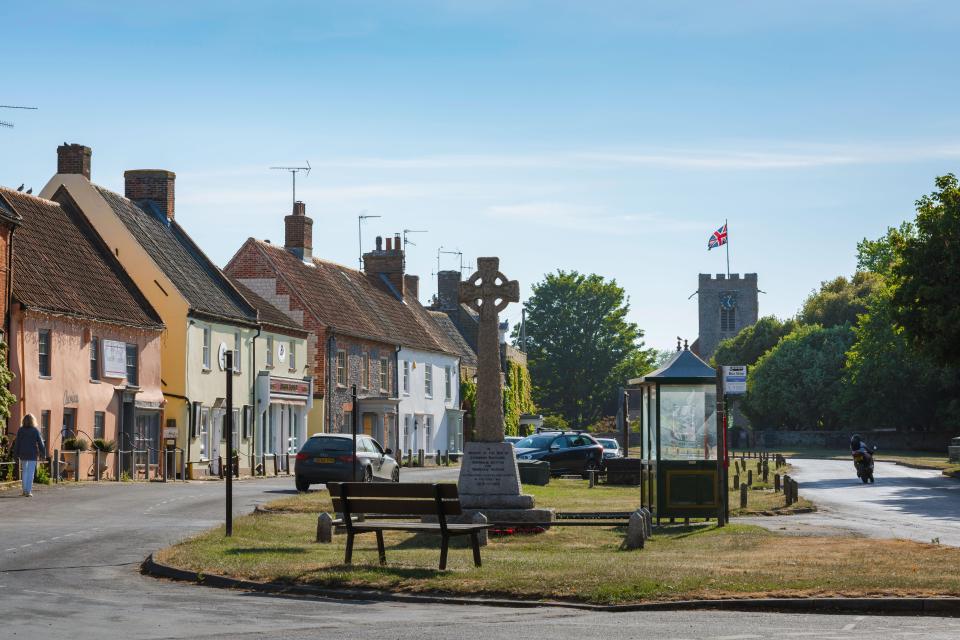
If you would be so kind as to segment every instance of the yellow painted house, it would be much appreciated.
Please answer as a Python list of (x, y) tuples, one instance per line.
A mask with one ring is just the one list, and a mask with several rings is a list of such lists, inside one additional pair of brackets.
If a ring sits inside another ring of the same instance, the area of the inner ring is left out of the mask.
[(259, 333), (257, 312), (175, 221), (174, 195), (175, 173), (161, 170), (126, 171), (124, 197), (90, 181), (91, 148), (74, 144), (58, 147), (58, 171), (42, 190), (42, 197), (52, 198), (62, 186), (109, 247), (164, 322), (161, 349), (161, 380), (164, 399), (163, 420), (165, 442), (184, 450), (196, 473), (217, 473), (219, 461), (225, 456), (224, 430), (226, 374), (223, 369), (224, 352), (234, 349), (239, 370), (233, 374), (235, 445), (242, 469), (250, 469), (255, 463), (255, 380), (257, 371), (254, 342)]

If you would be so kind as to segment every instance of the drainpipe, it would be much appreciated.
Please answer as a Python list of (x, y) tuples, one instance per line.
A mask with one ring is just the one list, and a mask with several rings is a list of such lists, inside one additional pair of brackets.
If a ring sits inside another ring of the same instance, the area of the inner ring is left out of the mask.
[(331, 366), (331, 360), (335, 360), (335, 333), (330, 329), (327, 340), (327, 383), (325, 403), (326, 405), (327, 427), (327, 433), (333, 433), (332, 414), (332, 391), (335, 387), (335, 368)]
[[(12, 224), (9, 234), (7, 257), (6, 300), (4, 323), (4, 330), (8, 346), (10, 341), (11, 315), (10, 311), (12, 294), (12, 276), (13, 266), (12, 259), (14, 247), (14, 234), (16, 226)], [(9, 369), (10, 357), (10, 351), (8, 348), (7, 355), (7, 365)]]
[[(399, 386), (400, 382), (399, 353), (402, 349), (401, 345), (395, 345), (394, 369), (395, 369), (394, 383), (393, 387), (394, 397), (400, 398)], [(400, 405), (398, 400), (396, 411), (396, 421), (395, 430), (396, 448), (394, 449), (402, 458), (402, 453), (400, 450), (400, 419), (401, 415), (399, 409)]]
[[(250, 427), (251, 434), (250, 453), (250, 458), (254, 461), (251, 468), (255, 469), (256, 465), (256, 459), (255, 455), (256, 449), (257, 428), (256, 428), (258, 417), (259, 417), (257, 392), (259, 375), (256, 369), (256, 340), (261, 336), (262, 330), (258, 323), (257, 332), (253, 340), (253, 344), (251, 350), (251, 362), (249, 372), (253, 379), (252, 420)], [(266, 466), (264, 462), (264, 472)]]

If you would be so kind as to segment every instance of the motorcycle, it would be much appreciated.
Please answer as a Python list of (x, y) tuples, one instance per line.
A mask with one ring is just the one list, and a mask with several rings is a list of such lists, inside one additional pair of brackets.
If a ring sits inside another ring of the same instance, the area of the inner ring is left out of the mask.
[(864, 483), (874, 483), (874, 457), (871, 453), (876, 451), (878, 447), (874, 446), (870, 452), (861, 450), (855, 451), (852, 454), (858, 478)]

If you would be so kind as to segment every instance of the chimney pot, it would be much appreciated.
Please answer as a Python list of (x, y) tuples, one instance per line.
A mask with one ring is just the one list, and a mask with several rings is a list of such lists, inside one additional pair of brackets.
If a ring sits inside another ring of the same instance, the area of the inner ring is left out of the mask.
[(383, 245), (383, 239), (381, 236), (377, 236), (376, 239), (375, 246), (377, 251), (382, 251)]
[(175, 182), (176, 176), (174, 172), (165, 170), (147, 169), (143, 170), (129, 170), (124, 172), (125, 186), (125, 195), (128, 199), (138, 202), (146, 200), (155, 203), (168, 220), (173, 220), (175, 211)]
[(293, 206), (292, 215), (305, 216), (305, 203), (301, 201), (295, 201)]
[(392, 249), (392, 239), (388, 237), (387, 239), (386, 237), (386, 251), (391, 251)]
[(78, 174), (82, 175), (89, 180), (91, 176), (91, 163), (92, 151), (90, 147), (78, 144), (64, 144), (57, 147), (58, 160), (57, 173), (62, 174)]

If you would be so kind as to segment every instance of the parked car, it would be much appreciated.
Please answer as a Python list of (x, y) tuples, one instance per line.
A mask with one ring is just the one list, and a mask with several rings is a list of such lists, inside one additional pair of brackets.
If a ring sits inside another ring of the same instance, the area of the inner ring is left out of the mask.
[(523, 439), (524, 438), (517, 436), (505, 436), (503, 441), (513, 445), (517, 445), (515, 444)]
[(622, 449), (621, 449), (617, 440), (613, 438), (598, 438), (597, 440), (603, 447), (603, 456), (604, 460), (615, 458), (622, 458), (624, 454)]
[(374, 439), (365, 435), (357, 435), (357, 454), (356, 477), (354, 474), (352, 435), (342, 434), (317, 434), (308, 439), (297, 454), (295, 464), (295, 485), (298, 491), (304, 492), (308, 490), (311, 484), (319, 484), (334, 481), (360, 481), (364, 482), (385, 481), (399, 482), (399, 466), (390, 449), (385, 449)]
[(585, 475), (589, 470), (600, 470), (603, 458), (603, 446), (589, 434), (574, 432), (539, 432), (523, 439), (515, 444), (515, 452), (518, 460), (541, 460), (549, 462), (552, 474), (577, 473)]

